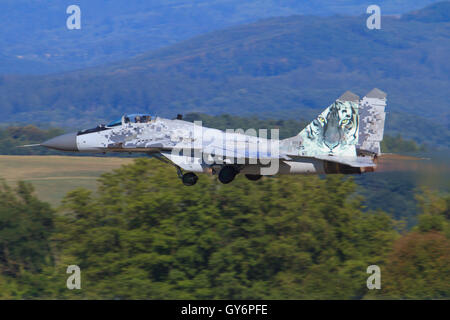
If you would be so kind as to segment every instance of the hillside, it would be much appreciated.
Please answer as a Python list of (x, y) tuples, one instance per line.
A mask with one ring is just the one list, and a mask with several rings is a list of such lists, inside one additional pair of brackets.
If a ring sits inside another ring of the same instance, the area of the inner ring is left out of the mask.
[(448, 99), (450, 66), (447, 62), (450, 46), (449, 21), (431, 23), (384, 16), (382, 30), (372, 31), (365, 28), (365, 17), (335, 16), (331, 17), (291, 16), (268, 19), (207, 34), (118, 63), (67, 73), (45, 76), (0, 76), (0, 107), (3, 121), (50, 122), (59, 126), (84, 126), (107, 121), (130, 111), (148, 111), (158, 115), (172, 117), (177, 113), (200, 112), (211, 114), (225, 113), (247, 115), (256, 114), (260, 117), (300, 119), (310, 120), (343, 92), (349, 89), (361, 95), (378, 86), (389, 93), (387, 128), (393, 133), (422, 142), (438, 140), (438, 144), (448, 144), (450, 116)]
[(444, 22), (450, 20), (450, 2), (438, 2), (440, 3), (433, 4), (421, 10), (414, 11), (409, 13), (405, 14), (402, 18), (406, 20), (412, 20), (431, 23), (438, 22)]
[[(75, 2), (66, 0), (1, 0), (0, 5), (0, 19), (1, 23), (0, 44), (0, 60), (0, 74), (39, 74), (71, 70), (127, 58), (146, 51), (166, 46), (193, 36), (235, 25), (252, 22), (263, 18), (296, 14), (321, 15), (341, 14), (352, 15), (362, 15), (371, 2), (352, 0), (341, 1), (323, 0), (308, 1), (250, 0), (245, 1), (231, 0), (153, 0), (149, 1), (131, 0), (79, 0)], [(397, 14), (418, 9), (436, 0), (380, 0), (376, 3), (381, 6), (384, 14)], [(72, 4), (80, 5), (82, 15), (82, 30), (69, 31), (65, 28), (66, 8)]]

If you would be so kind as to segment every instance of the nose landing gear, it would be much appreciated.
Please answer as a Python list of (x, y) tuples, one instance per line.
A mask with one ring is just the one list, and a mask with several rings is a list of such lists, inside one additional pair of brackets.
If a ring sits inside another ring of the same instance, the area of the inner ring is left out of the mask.
[(196, 184), (198, 180), (198, 176), (195, 173), (191, 172), (183, 173), (182, 169), (177, 165), (172, 162), (169, 161), (160, 155), (156, 154), (152, 154), (151, 157), (153, 157), (165, 163), (173, 165), (176, 168), (177, 172), (178, 178), (180, 178), (185, 186), (192, 186)]
[(179, 166), (175, 166), (177, 170), (177, 174), (178, 176), (182, 181), (182, 183), (186, 186), (192, 186), (196, 184), (198, 179), (198, 177), (195, 173), (191, 172), (183, 173), (180, 167)]

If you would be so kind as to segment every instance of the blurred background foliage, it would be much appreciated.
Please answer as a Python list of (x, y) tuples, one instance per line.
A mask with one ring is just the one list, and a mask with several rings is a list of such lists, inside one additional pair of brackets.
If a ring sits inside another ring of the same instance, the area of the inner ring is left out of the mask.
[[(22, 182), (15, 188), (3, 186), (0, 193), (0, 298), (49, 299), (323, 299), (421, 298), (436, 299), (450, 298), (450, 231), (449, 194), (438, 194), (427, 189), (417, 193), (421, 213), (416, 226), (411, 230), (405, 229), (403, 224), (381, 210), (364, 212), (361, 197), (355, 193), (357, 186), (352, 178), (335, 175), (322, 179), (315, 176), (285, 176), (252, 182), (240, 177), (231, 185), (218, 184), (215, 177), (201, 176), (196, 186), (186, 189), (174, 176), (173, 169), (155, 160), (137, 159), (132, 163), (100, 177), (97, 194), (81, 188), (68, 193), (60, 208), (55, 210), (35, 197), (31, 185)], [(369, 291), (366, 286), (366, 268), (373, 264), (380, 266), (382, 274), (382, 290)], [(72, 264), (80, 265), (82, 274), (82, 290), (66, 289), (66, 267)]]
[[(3, 23), (0, 38), (0, 74), (38, 74), (73, 70), (128, 58), (143, 52), (170, 45), (197, 35), (274, 16), (287, 16), (296, 14), (325, 16), (340, 15), (363, 15), (370, 4), (355, 0), (338, 1), (332, 0), (299, 1), (279, 0), (248, 0), (244, 2), (237, 0), (159, 0), (143, 1), (117, 0), (113, 1), (95, 0), (78, 0), (77, 4), (82, 10), (82, 32), (68, 32), (65, 28), (66, 8), (73, 3), (69, 0), (1, 0), (0, 5), (0, 19)], [(430, 9), (408, 14), (406, 21), (440, 22), (446, 20), (445, 11), (433, 0), (380, 0), (376, 3), (383, 8), (383, 14), (391, 15), (408, 13), (431, 4)]]

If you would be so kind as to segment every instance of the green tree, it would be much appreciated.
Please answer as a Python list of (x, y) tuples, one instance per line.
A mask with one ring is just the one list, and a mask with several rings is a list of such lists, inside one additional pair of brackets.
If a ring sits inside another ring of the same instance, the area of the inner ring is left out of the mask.
[(450, 296), (450, 242), (448, 238), (441, 233), (434, 231), (423, 233), (414, 231), (402, 237), (394, 244), (393, 251), (386, 265), (387, 266), (386, 275), (383, 279), (383, 296), (391, 298), (414, 299), (448, 299)]
[(188, 299), (211, 298), (254, 299), (268, 298), (277, 299), (312, 298), (361, 298), (365, 293), (366, 269), (368, 265), (383, 262), (396, 235), (393, 221), (383, 212), (362, 213), (361, 199), (353, 197), (356, 184), (351, 180), (336, 176), (323, 179), (316, 177), (283, 177), (252, 182), (240, 177), (231, 185), (221, 185), (213, 178), (202, 176), (195, 187), (186, 188), (175, 179), (173, 169), (163, 164), (151, 160), (139, 159), (134, 163), (102, 176), (97, 197), (82, 189), (69, 193), (63, 204), (63, 216), (58, 223), (58, 240), (61, 259), (80, 266), (84, 275), (81, 295), (88, 298), (109, 298)]
[(395, 298), (424, 299), (448, 299), (450, 295), (450, 218), (449, 210), (450, 195), (440, 195), (425, 188), (417, 196), (422, 211), (417, 225), (411, 232), (401, 237), (394, 243), (392, 253), (389, 257), (387, 263), (384, 291), (384, 296)]
[(53, 265), (53, 259), (50, 238), (54, 229), (54, 211), (49, 204), (39, 201), (33, 194), (33, 186), (28, 183), (20, 182), (14, 190), (3, 182), (0, 186), (0, 288), (4, 297), (35, 297), (39, 296), (38, 292), (34, 291), (33, 286), (25, 280), (30, 279), (31, 275), (41, 273), (47, 265)]

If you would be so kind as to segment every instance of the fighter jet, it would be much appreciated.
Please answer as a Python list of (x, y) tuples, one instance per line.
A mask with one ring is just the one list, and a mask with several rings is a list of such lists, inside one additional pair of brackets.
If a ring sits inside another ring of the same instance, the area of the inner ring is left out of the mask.
[(195, 185), (198, 178), (196, 173), (204, 173), (217, 174), (220, 182), (226, 184), (231, 182), (237, 174), (243, 174), (250, 180), (257, 180), (264, 176), (271, 176), (279, 174), (356, 174), (375, 171), (384, 129), (386, 100), (386, 94), (378, 89), (374, 89), (361, 99), (356, 95), (348, 91), (343, 94), (294, 137), (279, 140), (274, 132), (269, 136), (254, 131), (232, 130), (223, 131), (205, 127), (198, 123), (185, 121), (179, 116), (175, 119), (166, 119), (145, 114), (128, 114), (106, 125), (100, 125), (94, 128), (62, 135), (41, 143), (43, 147), (72, 152), (96, 152), (101, 153), (116, 152), (143, 153), (174, 166), (181, 181), (187, 186)]

